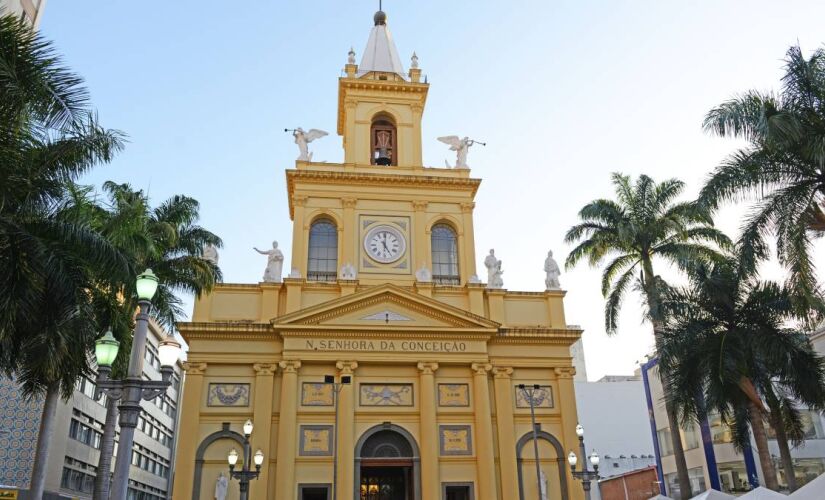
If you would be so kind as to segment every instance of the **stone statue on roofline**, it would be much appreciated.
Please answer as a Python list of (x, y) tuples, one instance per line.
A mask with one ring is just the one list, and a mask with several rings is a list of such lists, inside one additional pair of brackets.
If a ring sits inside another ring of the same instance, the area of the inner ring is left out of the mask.
[(295, 140), (295, 144), (297, 144), (299, 149), (299, 156), (296, 161), (306, 161), (308, 162), (312, 160), (312, 154), (308, 149), (308, 144), (315, 140), (328, 135), (328, 133), (322, 130), (316, 129), (310, 129), (309, 131), (305, 131), (300, 127), (293, 129), (284, 129), (285, 132), (292, 132)]
[(495, 256), (494, 249), (491, 249), (489, 255), (484, 259), (484, 264), (487, 269), (488, 280), (487, 281), (487, 288), (496, 289), (503, 288), (503, 280), (502, 278), (503, 270), (501, 269), (502, 261)]
[(544, 270), (546, 274), (545, 284), (547, 290), (557, 290), (561, 288), (559, 277), (561, 273), (560, 268), (558, 264), (553, 257), (553, 252), (548, 250), (548, 254), (544, 264)]
[(282, 282), (282, 270), (284, 258), (283, 254), (278, 248), (278, 241), (273, 241), (271, 249), (265, 251), (252, 247), (255, 251), (263, 255), (267, 255), (267, 265), (262, 280), (265, 282)]
[(456, 152), (456, 164), (452, 168), (446, 159), (445, 162), (447, 168), (465, 169), (469, 168), (467, 161), (468, 149), (474, 144), (480, 144), (486, 147), (486, 143), (470, 139), (466, 136), (462, 139), (455, 135), (438, 137), (438, 140), (450, 146), (450, 150)]

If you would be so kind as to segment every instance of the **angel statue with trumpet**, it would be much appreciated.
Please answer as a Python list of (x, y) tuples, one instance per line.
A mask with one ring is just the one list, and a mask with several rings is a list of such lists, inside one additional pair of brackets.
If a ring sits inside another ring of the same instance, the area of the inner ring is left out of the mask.
[(306, 161), (308, 162), (312, 160), (312, 153), (308, 151), (308, 144), (315, 140), (328, 135), (328, 133), (322, 130), (316, 129), (310, 129), (309, 131), (305, 131), (300, 127), (293, 129), (284, 129), (284, 132), (292, 132), (295, 139), (295, 144), (298, 145), (300, 154), (296, 161)]
[(464, 169), (469, 168), (466, 162), (469, 147), (477, 143), (486, 146), (486, 143), (470, 139), (466, 136), (462, 139), (455, 135), (436, 138), (441, 142), (450, 146), (450, 151), (456, 151), (457, 158), (455, 166), (451, 167), (448, 161), (445, 160), (446, 167), (449, 168)]

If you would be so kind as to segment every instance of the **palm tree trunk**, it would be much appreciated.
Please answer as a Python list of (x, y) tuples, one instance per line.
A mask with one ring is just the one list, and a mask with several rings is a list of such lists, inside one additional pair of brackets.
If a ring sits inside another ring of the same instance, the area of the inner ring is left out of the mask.
[(780, 454), (781, 461), (788, 487), (790, 492), (797, 490), (794, 467), (783, 419), (781, 414), (781, 410), (777, 410), (771, 409), (770, 416), (771, 426), (774, 430)]
[(94, 488), (93, 500), (107, 500), (109, 497), (111, 469), (114, 450), (114, 443), (117, 419), (118, 417), (118, 401), (111, 398), (107, 398), (106, 407), (107, 412), (101, 441), (100, 454)]
[[(666, 412), (670, 431), (670, 435), (676, 467), (681, 499), (690, 499), (693, 495), (679, 429), (680, 430), (676, 408), (668, 401), (669, 385), (660, 370), (660, 378), (666, 400)], [(659, 295), (656, 287), (652, 264), (648, 259), (642, 263), (643, 269), (643, 280), (646, 298), (651, 316), (656, 347), (659, 351), (663, 328), (662, 319), (659, 317), (660, 309), (658, 302)]]
[(762, 410), (752, 401), (748, 401), (748, 407), (751, 423), (751, 429), (753, 433), (766, 487), (777, 492), (779, 487), (775, 471), (768, 446), (767, 436), (765, 431)]
[(34, 464), (32, 472), (29, 496), (32, 500), (41, 500), (44, 494), (48, 461), (49, 450), (53, 435), (56, 421), (55, 417), (60, 391), (59, 383), (55, 382), (48, 386), (44, 402), (41, 418), (36, 448), (36, 452)]

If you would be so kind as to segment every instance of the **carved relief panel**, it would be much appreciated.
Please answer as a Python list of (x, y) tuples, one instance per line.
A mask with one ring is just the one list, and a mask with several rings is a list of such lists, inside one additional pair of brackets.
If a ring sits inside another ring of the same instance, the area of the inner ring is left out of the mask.
[(207, 406), (214, 407), (242, 407), (249, 406), (250, 398), (250, 384), (244, 383), (210, 383), (208, 387), (207, 398)]

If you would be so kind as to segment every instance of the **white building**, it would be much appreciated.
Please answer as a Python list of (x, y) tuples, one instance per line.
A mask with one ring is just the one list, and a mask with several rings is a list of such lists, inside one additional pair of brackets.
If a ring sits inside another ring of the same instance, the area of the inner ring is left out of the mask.
[[(738, 453), (731, 442), (731, 431), (717, 415), (688, 428), (681, 428), (682, 441), (693, 493), (696, 494), (710, 488), (737, 495), (764, 483), (754, 443), (743, 453)], [(646, 389), (649, 430), (653, 438), (660, 480), (668, 490), (661, 493), (676, 497), (674, 492), (678, 490), (675, 461), (669, 435), (670, 430), (666, 414), (662, 388), (658, 375), (657, 359), (654, 359), (642, 365), (642, 375)], [(791, 448), (797, 485), (802, 486), (825, 471), (825, 416), (807, 409), (803, 414), (806, 425), (806, 440), (803, 446)], [(769, 446), (775, 465), (780, 486), (787, 487), (786, 476), (779, 463), (779, 451), (775, 439), (769, 439)], [(825, 355), (825, 327), (812, 334), (811, 339), (817, 352)]]
[[(575, 386), (578, 418), (585, 431), (584, 440), (588, 454), (595, 450), (600, 456), (599, 473), (602, 479), (649, 467), (655, 464), (654, 450), (647, 418), (644, 387), (640, 376), (606, 376), (596, 382), (576, 381)], [(593, 499), (599, 499), (598, 489), (593, 485)], [(578, 456), (580, 450), (574, 450)]]
[[(100, 442), (106, 415), (105, 397), (94, 400), (95, 385), (92, 379), (83, 378), (77, 381), (75, 392), (68, 402), (59, 401), (56, 413), (56, 422), (48, 462), (45, 499), (91, 499), (99, 456)], [(182, 367), (178, 362), (172, 378), (172, 385), (165, 394), (151, 401), (142, 401), (142, 411), (135, 435), (130, 472), (129, 500), (160, 500), (171, 497), (171, 481), (174, 471), (173, 460)], [(0, 484), (21, 489), (21, 498), (25, 500), (34, 461), (37, 437), (42, 411), (42, 401), (24, 401), (14, 381), (0, 377)], [(166, 333), (152, 322), (150, 326), (144, 365), (144, 376), (154, 381), (161, 378), (157, 346)]]

